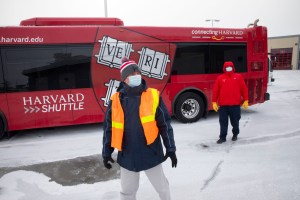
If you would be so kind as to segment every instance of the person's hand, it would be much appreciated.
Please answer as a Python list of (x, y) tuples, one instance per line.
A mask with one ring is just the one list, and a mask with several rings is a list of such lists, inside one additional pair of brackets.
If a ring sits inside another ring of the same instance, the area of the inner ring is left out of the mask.
[(167, 152), (164, 157), (164, 161), (169, 157), (170, 157), (172, 164), (172, 168), (175, 167), (176, 169), (177, 165), (177, 158), (175, 152)]
[(248, 100), (245, 100), (243, 104), (242, 103), (242, 107), (245, 109), (248, 109)]
[(103, 157), (103, 163), (104, 165), (107, 169), (111, 169), (112, 167), (112, 165), (108, 162), (110, 161), (112, 163), (116, 162), (112, 159), (111, 155), (110, 157)]
[(216, 102), (212, 102), (212, 105), (215, 112), (217, 112), (219, 108), (217, 103)]

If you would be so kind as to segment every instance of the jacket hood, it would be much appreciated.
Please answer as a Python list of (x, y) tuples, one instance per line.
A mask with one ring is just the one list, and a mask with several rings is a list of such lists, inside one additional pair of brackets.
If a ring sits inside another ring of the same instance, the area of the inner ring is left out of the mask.
[(235, 68), (233, 62), (229, 61), (225, 61), (227, 62), (224, 62), (223, 67), (223, 72), (226, 73), (228, 73), (226, 71), (226, 67), (231, 66), (233, 68), (232, 73), (236, 72), (235, 71)]

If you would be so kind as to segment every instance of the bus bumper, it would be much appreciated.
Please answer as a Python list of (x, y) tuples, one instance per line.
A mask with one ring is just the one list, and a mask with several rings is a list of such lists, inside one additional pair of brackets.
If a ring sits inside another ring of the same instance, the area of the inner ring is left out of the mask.
[(265, 93), (264, 99), (266, 100), (264, 101), (270, 100), (270, 94), (269, 93)]

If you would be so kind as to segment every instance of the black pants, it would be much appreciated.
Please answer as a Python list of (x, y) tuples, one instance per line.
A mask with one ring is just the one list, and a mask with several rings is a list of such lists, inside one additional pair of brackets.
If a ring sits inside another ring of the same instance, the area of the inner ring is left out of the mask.
[(228, 130), (228, 117), (230, 118), (230, 122), (233, 128), (232, 127), (232, 132), (234, 135), (238, 135), (239, 133), (239, 121), (241, 117), (241, 109), (239, 105), (235, 105), (237, 106), (220, 106), (219, 111), (219, 115), (220, 131), (220, 135), (219, 137), (223, 139), (226, 139), (227, 134)]

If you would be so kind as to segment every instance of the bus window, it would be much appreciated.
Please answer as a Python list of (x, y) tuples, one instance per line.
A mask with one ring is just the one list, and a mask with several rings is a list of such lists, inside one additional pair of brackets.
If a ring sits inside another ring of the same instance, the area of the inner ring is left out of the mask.
[(70, 48), (66, 46), (58, 45), (56, 46), (39, 46), (17, 47), (3, 47), (2, 54), (5, 78), (6, 78), (8, 91), (31, 91), (54, 90), (77, 88), (86, 88), (90, 87), (90, 77), (89, 72), (92, 48), (82, 47)]
[(55, 55), (64, 53), (64, 49), (57, 47), (37, 47), (30, 46), (26, 47), (2, 47), (2, 56), (4, 69), (5, 79), (7, 83), (7, 88), (9, 92), (18, 91), (26, 91), (45, 90), (49, 88), (51, 83), (50, 79), (44, 76), (41, 69), (51, 63), (55, 62), (54, 54)]
[(208, 45), (203, 43), (200, 44), (196, 43), (177, 43), (176, 50), (176, 52), (172, 69), (172, 75), (176, 75), (197, 74), (203, 74), (207, 73), (208, 61)]
[[(0, 60), (0, 93), (6, 92), (5, 91), (5, 86), (4, 79), (3, 68), (1, 58)], [(0, 50), (0, 56), (1, 54), (1, 48)]]
[(212, 66), (208, 69), (210, 69), (208, 73), (222, 73), (223, 71), (223, 65), (225, 61), (232, 61), (235, 65), (236, 72), (247, 72), (247, 57), (246, 44), (229, 44), (211, 43), (210, 46), (210, 66)]
[[(8, 113), (7, 102), (5, 91), (5, 86), (4, 79), (3, 68), (1, 58), (0, 56), (0, 139), (2, 139), (5, 134), (5, 133), (7, 130), (6, 125), (6, 121), (7, 121), (6, 117), (4, 113)], [(1, 47), (0, 49), (0, 54), (1, 52)]]
[(173, 65), (172, 71), (172, 75), (179, 75), (206, 74), (223, 73), (223, 63), (228, 60), (233, 61), (235, 64), (236, 72), (247, 72), (247, 57), (246, 44), (235, 44), (213, 43), (177, 43), (176, 52)]
[(72, 61), (77, 63), (70, 63), (69, 68), (70, 66), (70, 72), (74, 78), (73, 88), (90, 88), (91, 86), (91, 78), (90, 80), (91, 75), (90, 74), (91, 58), (93, 47), (92, 45), (86, 45), (84, 46), (68, 46), (67, 50), (67, 54), (71, 54), (71, 59)]

